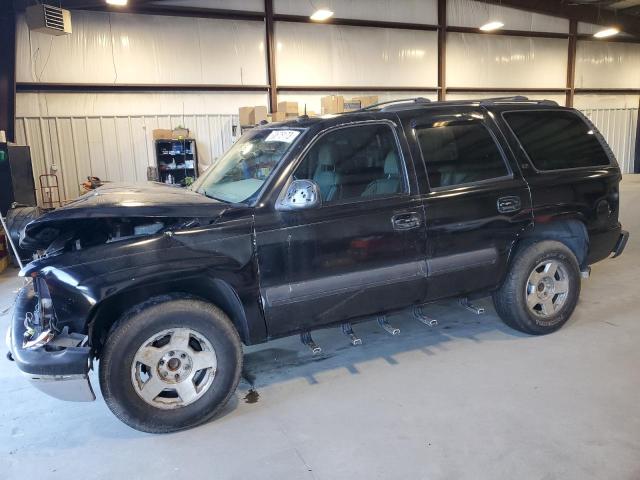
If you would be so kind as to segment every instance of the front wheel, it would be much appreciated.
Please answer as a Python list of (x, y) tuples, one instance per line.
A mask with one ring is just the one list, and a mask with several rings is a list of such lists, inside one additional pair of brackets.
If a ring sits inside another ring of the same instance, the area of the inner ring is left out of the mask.
[(199, 300), (187, 298), (157, 297), (133, 309), (113, 326), (100, 359), (100, 387), (107, 405), (118, 418), (131, 427), (141, 431), (153, 433), (166, 433), (192, 427), (205, 422), (216, 414), (228, 400), (237, 387), (242, 367), (242, 351), (239, 336), (228, 317), (217, 307)]
[(518, 251), (503, 284), (493, 295), (494, 304), (497, 312), (506, 324), (517, 330), (530, 334), (542, 335), (554, 332), (565, 324), (575, 309), (580, 293), (580, 272), (577, 259), (571, 250), (561, 242), (548, 240), (530, 244)]

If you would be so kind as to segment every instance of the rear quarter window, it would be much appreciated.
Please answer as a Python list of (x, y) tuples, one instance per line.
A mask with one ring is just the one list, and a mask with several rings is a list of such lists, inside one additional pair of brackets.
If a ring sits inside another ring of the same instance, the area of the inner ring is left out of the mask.
[(588, 124), (579, 116), (575, 113), (570, 111), (519, 111), (503, 113), (504, 118), (524, 149), (535, 168), (539, 170), (556, 170), (611, 165), (610, 160), (596, 134)]

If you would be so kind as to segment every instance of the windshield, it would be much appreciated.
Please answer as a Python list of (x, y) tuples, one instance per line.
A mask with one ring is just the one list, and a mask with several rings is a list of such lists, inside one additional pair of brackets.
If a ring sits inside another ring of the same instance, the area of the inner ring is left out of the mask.
[(271, 174), (284, 155), (299, 136), (302, 131), (289, 129), (260, 129), (250, 131), (241, 137), (191, 188), (197, 192), (225, 202), (238, 203), (246, 201), (256, 193)]

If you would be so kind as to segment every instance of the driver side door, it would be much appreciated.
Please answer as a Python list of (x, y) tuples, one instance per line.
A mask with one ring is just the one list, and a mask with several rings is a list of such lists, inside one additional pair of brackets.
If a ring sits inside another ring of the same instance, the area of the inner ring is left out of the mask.
[(392, 120), (364, 122), (335, 127), (318, 135), (306, 151), (301, 154), (292, 176), (284, 188), (285, 192), (292, 179), (310, 179), (318, 185), (322, 198), (322, 206), (294, 211), (273, 211), (265, 215), (256, 215), (256, 236), (261, 292), (269, 336), (274, 337), (375, 313), (401, 308), (418, 302), (426, 296), (425, 227), (424, 212), (415, 181), (414, 170), (401, 132)]

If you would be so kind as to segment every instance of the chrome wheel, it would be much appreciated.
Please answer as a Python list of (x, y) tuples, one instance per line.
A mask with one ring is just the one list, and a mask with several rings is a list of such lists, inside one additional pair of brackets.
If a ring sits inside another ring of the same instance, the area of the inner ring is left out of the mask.
[(148, 404), (160, 409), (173, 409), (183, 407), (194, 402), (205, 394), (210, 388), (216, 373), (217, 365), (217, 357), (211, 343), (201, 334), (189, 328), (174, 328), (162, 331), (147, 339), (136, 352), (131, 368), (131, 379), (136, 393)]
[(525, 291), (527, 306), (530, 312), (539, 317), (548, 317), (553, 315), (558, 312), (564, 304), (568, 296), (569, 290), (569, 277), (566, 268), (559, 262), (555, 260), (546, 260), (537, 265), (533, 270), (529, 276), (526, 284)]

